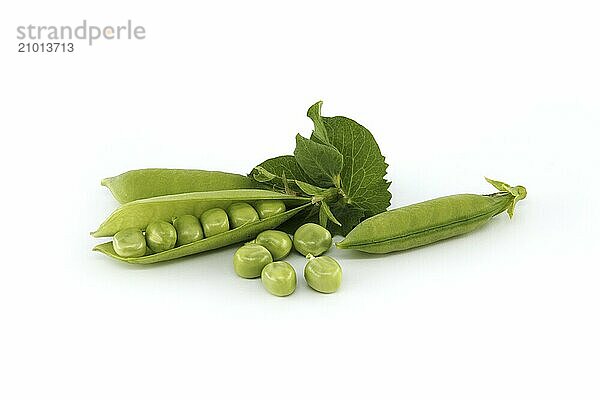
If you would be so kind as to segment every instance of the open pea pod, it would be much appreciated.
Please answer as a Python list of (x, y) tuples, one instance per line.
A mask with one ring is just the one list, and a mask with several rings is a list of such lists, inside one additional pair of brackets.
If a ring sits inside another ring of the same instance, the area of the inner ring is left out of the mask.
[(262, 231), (275, 228), (311, 205), (311, 198), (292, 196), (270, 191), (254, 189), (241, 189), (210, 192), (197, 192), (157, 197), (134, 201), (121, 206), (106, 219), (91, 236), (98, 237), (105, 237), (112, 236), (121, 230), (128, 228), (138, 228), (143, 230), (152, 222), (160, 220), (170, 222), (178, 216), (189, 214), (199, 217), (206, 210), (217, 207), (225, 209), (234, 202), (246, 202), (251, 204), (256, 201), (274, 199), (284, 201), (288, 210), (283, 213), (238, 227), (225, 232), (165, 251), (146, 255), (139, 257), (121, 257), (114, 251), (112, 241), (96, 246), (93, 250), (101, 252), (113, 258), (131, 263), (142, 264), (147, 264), (174, 259), (218, 248), (252, 239)]
[(126, 228), (138, 228), (143, 230), (153, 221), (165, 221), (170, 222), (176, 217), (188, 214), (200, 217), (204, 211), (217, 207), (225, 209), (234, 202), (246, 202), (251, 204), (255, 201), (276, 199), (284, 201), (288, 210), (304, 204), (310, 203), (311, 199), (307, 197), (292, 196), (272, 191), (256, 189), (239, 189), (235, 190), (228, 190), (205, 192), (197, 192), (169, 195), (137, 200), (122, 205), (107, 218), (96, 231), (91, 233), (93, 237), (109, 237)]

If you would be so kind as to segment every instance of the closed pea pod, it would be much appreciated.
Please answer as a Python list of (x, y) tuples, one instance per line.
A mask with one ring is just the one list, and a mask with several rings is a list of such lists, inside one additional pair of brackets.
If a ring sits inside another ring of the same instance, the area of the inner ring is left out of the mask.
[(268, 230), (260, 233), (257, 237), (254, 242), (265, 247), (270, 252), (273, 257), (273, 260), (277, 261), (283, 259), (290, 253), (292, 246), (292, 241), (287, 233), (275, 230)]
[(250, 178), (243, 175), (218, 171), (213, 171), (186, 169), (175, 169), (149, 168), (132, 170), (113, 177), (102, 179), (101, 184), (109, 189), (117, 201), (122, 204), (141, 199), (184, 193), (216, 191), (239, 189), (253, 189), (259, 186)]
[(232, 229), (239, 227), (245, 224), (255, 222), (259, 220), (258, 214), (254, 208), (249, 204), (244, 202), (240, 202), (232, 204), (228, 207), (227, 212), (229, 219), (230, 224)]
[(365, 220), (358, 225), (340, 242), (335, 245), (342, 249), (353, 249), (369, 253), (386, 253), (414, 248), (473, 231), (486, 223), (494, 216), (506, 211), (512, 218), (516, 203), (526, 197), (527, 192), (523, 186), (512, 187), (502, 182), (485, 179), (501, 192), (487, 195), (461, 194), (439, 198), (381, 213)]
[(179, 246), (191, 243), (201, 239), (204, 237), (203, 232), (199, 220), (195, 216), (191, 215), (183, 215), (174, 219), (173, 224), (177, 232), (177, 246)]

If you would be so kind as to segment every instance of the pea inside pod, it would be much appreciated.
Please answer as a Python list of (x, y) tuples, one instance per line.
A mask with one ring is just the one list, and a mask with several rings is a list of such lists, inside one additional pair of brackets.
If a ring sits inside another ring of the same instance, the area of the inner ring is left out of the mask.
[(176, 218), (173, 223), (177, 233), (177, 246), (179, 246), (191, 243), (201, 239), (204, 237), (203, 231), (199, 221), (195, 216), (191, 215), (183, 215)]
[(146, 240), (141, 230), (136, 228), (129, 228), (118, 232), (114, 237), (112, 242), (114, 251), (120, 256), (125, 257), (142, 257), (146, 252)]
[(500, 192), (488, 195), (462, 194), (443, 197), (404, 207), (384, 212), (367, 219), (359, 224), (340, 242), (335, 245), (342, 249), (352, 249), (368, 253), (386, 253), (414, 248), (470, 232), (484, 225), (493, 217), (505, 211), (512, 217), (516, 203), (526, 197), (526, 189), (522, 186), (512, 187), (505, 183), (485, 178)]
[(237, 202), (239, 203), (234, 203), (228, 207), (227, 212), (232, 229), (237, 228), (245, 224), (255, 222), (259, 220), (258, 212), (249, 204), (244, 202)]
[(229, 231), (229, 219), (227, 213), (221, 208), (213, 208), (206, 211), (200, 216), (200, 220), (205, 236), (208, 237), (220, 234)]
[(156, 221), (147, 226), (145, 238), (148, 246), (153, 252), (162, 252), (174, 248), (177, 240), (177, 233), (173, 225), (163, 221)]
[(284, 202), (280, 200), (264, 200), (262, 201), (256, 202), (255, 207), (260, 219), (268, 218), (275, 215), (280, 214), (286, 211), (286, 207)]

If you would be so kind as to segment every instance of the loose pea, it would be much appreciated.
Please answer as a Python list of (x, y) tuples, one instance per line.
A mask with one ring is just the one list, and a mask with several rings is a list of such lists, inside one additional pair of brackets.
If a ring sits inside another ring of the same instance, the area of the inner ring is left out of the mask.
[(157, 221), (150, 223), (146, 229), (146, 243), (151, 250), (157, 253), (174, 248), (177, 240), (177, 233), (174, 226), (164, 221)]
[(250, 204), (242, 202), (238, 202), (230, 205), (227, 211), (232, 229), (239, 227), (248, 223), (259, 221), (259, 217), (256, 211)]
[(114, 235), (112, 243), (115, 251), (120, 257), (140, 257), (144, 255), (146, 251), (146, 241), (141, 230), (136, 228), (129, 228), (120, 231)]
[(276, 261), (266, 265), (263, 269), (261, 274), (261, 278), (263, 285), (267, 291), (276, 296), (287, 296), (293, 293), (296, 287), (297, 281), (295, 270), (289, 263), (281, 261)]
[(255, 243), (263, 246), (271, 253), (273, 260), (277, 261), (283, 259), (290, 253), (292, 246), (292, 241), (287, 233), (275, 230), (268, 230), (259, 234), (256, 239)]
[(280, 200), (261, 200), (263, 201), (258, 201), (255, 205), (256, 210), (261, 220), (262, 219), (268, 218), (275, 215), (280, 214), (286, 211), (286, 207), (284, 202)]
[(192, 215), (183, 215), (178, 217), (174, 220), (173, 224), (177, 232), (177, 241), (176, 245), (179, 246), (191, 243), (201, 239), (204, 237), (198, 218)]
[(200, 220), (204, 234), (207, 237), (213, 236), (227, 231), (229, 230), (229, 220), (227, 214), (224, 209), (218, 208), (213, 208), (206, 211), (201, 215)]
[(324, 253), (331, 247), (332, 239), (330, 232), (325, 228), (319, 225), (312, 223), (308, 223), (299, 227), (295, 232), (293, 240), (294, 248), (304, 256), (310, 254), (314, 256), (318, 256)]
[(255, 278), (261, 276), (262, 271), (265, 266), (273, 261), (271, 254), (265, 247), (257, 244), (246, 244), (237, 250), (234, 255), (233, 262), (235, 271), (240, 277), (247, 278)]
[(332, 293), (338, 290), (340, 286), (342, 278), (342, 270), (338, 262), (334, 259), (328, 256), (323, 256), (319, 257), (309, 257), (309, 260), (304, 269), (304, 277), (310, 287), (317, 291), (324, 293)]

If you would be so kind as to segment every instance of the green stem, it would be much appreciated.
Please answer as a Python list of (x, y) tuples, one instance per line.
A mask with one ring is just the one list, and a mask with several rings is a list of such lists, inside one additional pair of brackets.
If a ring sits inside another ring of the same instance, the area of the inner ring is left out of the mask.
[(324, 201), (328, 203), (331, 203), (336, 201), (339, 195), (338, 189), (334, 187), (327, 189), (324, 193), (320, 195), (316, 195), (312, 197), (311, 202), (314, 204), (316, 204)]
[(507, 208), (507, 212), (510, 218), (514, 217), (513, 216), (515, 207), (517, 202), (523, 199), (527, 196), (527, 192), (525, 187), (519, 185), (514, 187), (507, 184), (503, 182), (490, 179), (486, 177), (486, 181), (499, 190), (503, 193), (509, 193), (512, 197), (512, 201)]

